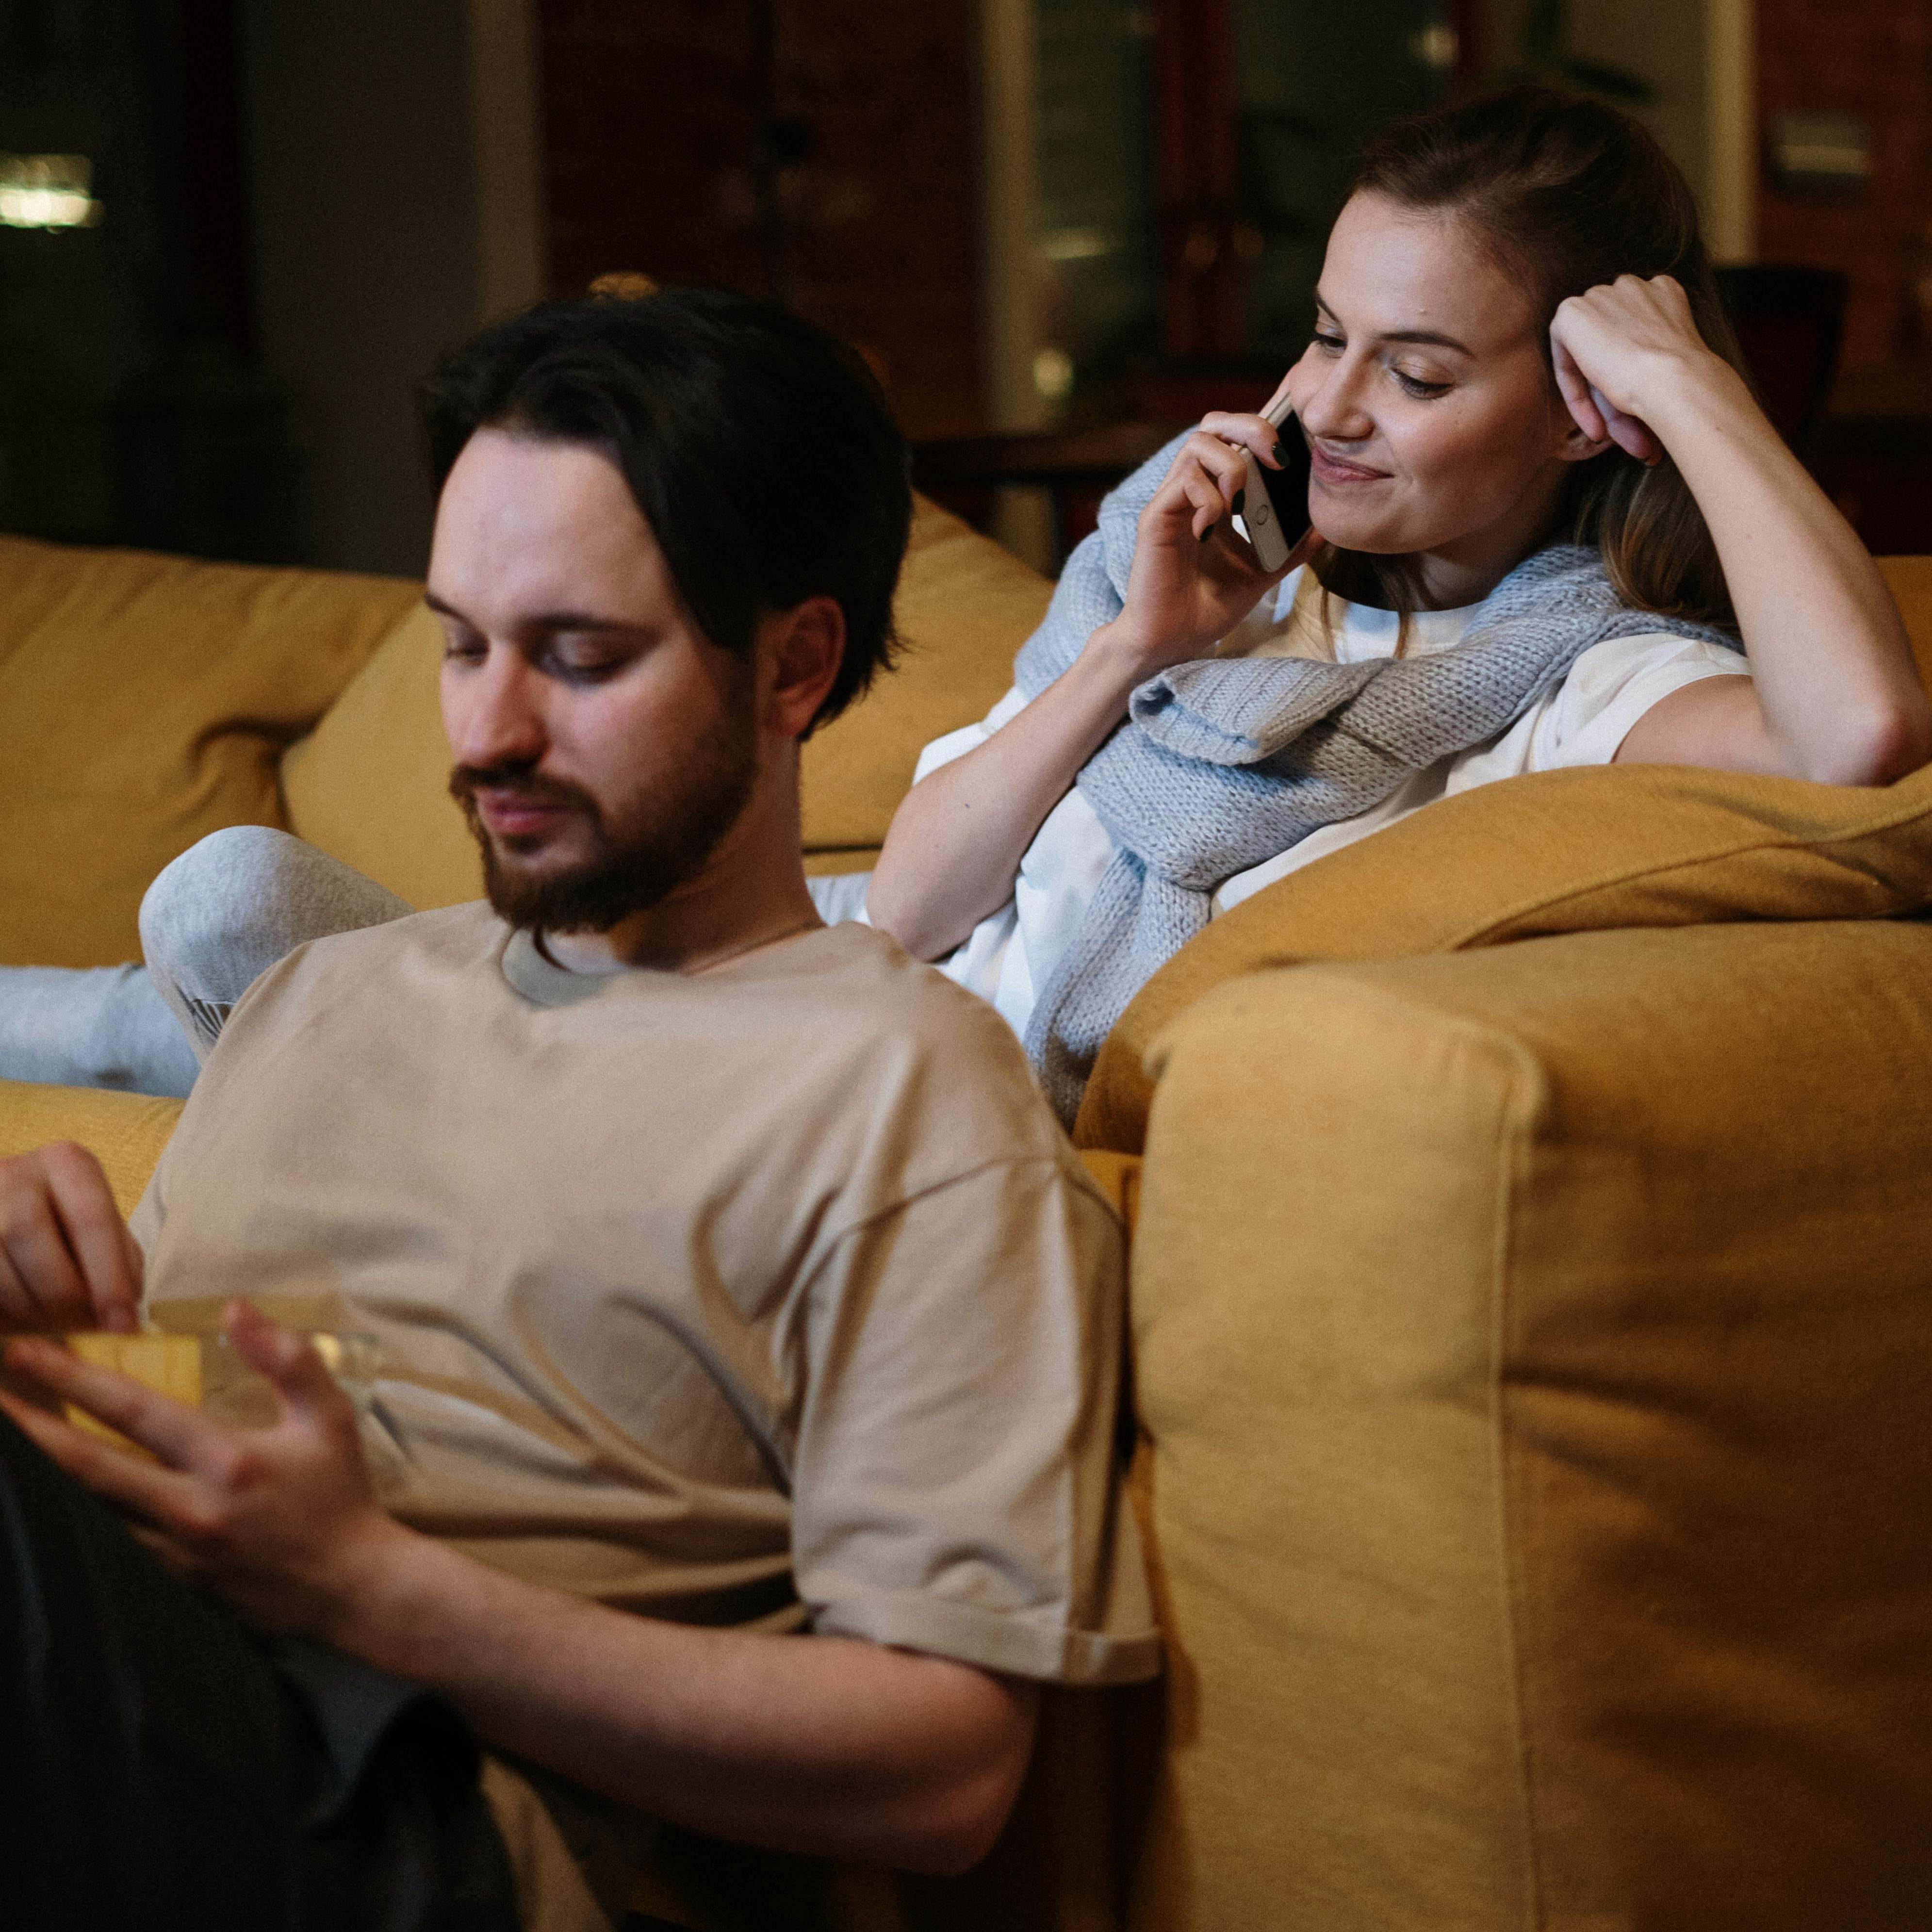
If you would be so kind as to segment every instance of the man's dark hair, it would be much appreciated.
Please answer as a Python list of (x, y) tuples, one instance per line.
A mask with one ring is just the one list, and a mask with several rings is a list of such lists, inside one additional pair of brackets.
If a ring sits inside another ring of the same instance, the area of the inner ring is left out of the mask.
[(705, 637), (719, 646), (748, 656), (760, 616), (824, 594), (842, 610), (847, 636), (841, 668), (812, 724), (826, 722), (864, 692), (896, 650), (891, 607), (911, 516), (907, 448), (878, 384), (855, 352), (778, 307), (718, 290), (682, 288), (627, 300), (602, 296), (542, 303), (493, 326), (442, 359), (420, 398), (433, 484), (439, 493), (464, 446), (478, 428), (500, 428), (599, 448), (617, 466), (653, 534), (685, 604)]

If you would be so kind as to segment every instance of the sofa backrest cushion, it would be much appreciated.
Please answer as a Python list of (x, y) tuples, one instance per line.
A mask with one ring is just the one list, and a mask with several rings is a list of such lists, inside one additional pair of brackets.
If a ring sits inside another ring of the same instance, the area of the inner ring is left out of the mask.
[(1053, 585), (998, 544), (926, 500), (919, 499), (894, 615), (904, 648), (898, 669), (880, 680), (864, 701), (806, 742), (802, 776), (805, 850), (827, 870), (862, 869), (869, 865), (910, 782), (919, 752), (929, 740), (983, 717), (1011, 685), (1013, 656), (1043, 616)]
[(1168, 1028), (1142, 1179), (1132, 1287), (1137, 1405), (1151, 1446), (1139, 1469), (1169, 1657), (1160, 1784), (1132, 1893), (1135, 1932), (1304, 1924), (1334, 1932), (1492, 1932), (1498, 1926), (1771, 1932), (1931, 1924), (1932, 1551), (1922, 1507), (1932, 1478), (1932, 1220), (1922, 1205), (1932, 1160), (1932, 929), (1874, 921), (1569, 934), (1485, 952), (1258, 972), (1220, 986)]
[(101, 1162), (116, 1203), (124, 1216), (133, 1213), (178, 1120), (184, 1102), (176, 1099), (0, 1079), (0, 1160), (32, 1151), (58, 1140), (71, 1140), (90, 1150)]
[(290, 749), (282, 764), (282, 784), (292, 831), (424, 910), (476, 899), (483, 891), (478, 850), (447, 786), (451, 761), (440, 720), (437, 686), (443, 638), (439, 619), (420, 603), (392, 631), (312, 734)]
[(80, 548), (0, 538), (0, 963), (89, 966), (140, 958), (136, 917), (142, 893), (160, 868), (207, 832), (231, 824), (284, 824), (275, 769), (284, 747), (312, 726), (420, 592), (397, 580), (220, 565), (132, 551)]
[[(993, 542), (925, 500), (919, 500), (895, 614), (905, 647), (902, 661), (857, 706), (807, 742), (803, 754), (804, 848), (814, 871), (860, 870), (869, 865), (926, 741), (983, 716), (1008, 687), (1012, 654), (1042, 613), (1052, 586)], [(446, 788), (449, 760), (438, 717), (436, 673), (441, 639), (435, 619), (424, 610), (397, 627), (311, 736), (290, 749), (282, 769), (291, 830), (424, 909), (476, 898), (482, 890), (476, 849)]]

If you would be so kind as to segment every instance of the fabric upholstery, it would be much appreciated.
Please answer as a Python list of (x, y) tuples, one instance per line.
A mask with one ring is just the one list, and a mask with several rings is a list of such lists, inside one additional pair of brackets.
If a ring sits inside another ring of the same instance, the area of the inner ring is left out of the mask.
[(1690, 926), (1718, 921), (1877, 919), (1918, 910), (1932, 901), (1932, 767), (1885, 790), (1847, 789), (1681, 767), (1595, 767), (1540, 774), (1454, 796), (1283, 879), (1219, 920), (1144, 988), (1102, 1048), (1076, 1132), (1079, 1144), (1138, 1151), (1154, 1086), (1144, 1055), (1162, 1028), (1211, 988), (1241, 975), (1309, 960), (1366, 959), (1492, 946), (1543, 934), (1616, 927)]
[(905, 646), (897, 670), (878, 680), (862, 703), (806, 741), (803, 758), (804, 844), (807, 854), (838, 857), (817, 870), (860, 870), (870, 866), (897, 805), (909, 786), (919, 752), (931, 739), (982, 718), (1010, 686), (1013, 653), (1043, 616), (1053, 587), (1046, 579), (950, 514), (920, 497), (896, 608), (896, 622)]
[(1932, 556), (1882, 558), (1877, 561), (1900, 611), (1913, 646), (1922, 680), (1932, 688)]
[(32, 1150), (58, 1140), (71, 1140), (92, 1150), (100, 1161), (122, 1214), (131, 1214), (176, 1124), (183, 1102), (177, 1100), (0, 1080), (0, 1160)]
[(1491, 1932), (1504, 1925), (1669, 1932), (1932, 1924), (1924, 1826), (1932, 1794), (1932, 1552), (1917, 1503), (1932, 1481), (1932, 1216), (1908, 1210), (1932, 1169), (1932, 933), (1909, 922), (1822, 923), (1562, 935), (1475, 954), (1255, 973), (1200, 1000), (1161, 1038), (1132, 1270), (1136, 1377), (1170, 1669), (1161, 1784), (1130, 1892), (1143, 1932), (1317, 1924), (1331, 1932)]
[(419, 602), (397, 623), (314, 733), (290, 748), (282, 763), (282, 782), (291, 830), (423, 910), (465, 902), (482, 896), (480, 859), (460, 808), (447, 790), (451, 760), (440, 720), (437, 685), (443, 638), (439, 620)]
[(311, 727), (417, 593), (412, 585), (382, 578), (218, 565), (132, 551), (82, 549), (0, 538), (0, 963), (92, 967), (139, 959), (136, 911), (145, 888), (161, 867), (208, 832), (233, 823), (283, 824), (274, 767), (284, 746)]

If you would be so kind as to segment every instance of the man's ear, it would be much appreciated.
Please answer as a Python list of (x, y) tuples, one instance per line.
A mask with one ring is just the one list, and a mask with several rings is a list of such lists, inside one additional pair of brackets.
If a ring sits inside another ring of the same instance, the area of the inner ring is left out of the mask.
[(763, 702), (761, 722), (764, 728), (779, 736), (797, 740), (808, 729), (840, 670), (847, 640), (843, 611), (835, 599), (823, 594), (760, 620), (759, 652), (771, 682)]

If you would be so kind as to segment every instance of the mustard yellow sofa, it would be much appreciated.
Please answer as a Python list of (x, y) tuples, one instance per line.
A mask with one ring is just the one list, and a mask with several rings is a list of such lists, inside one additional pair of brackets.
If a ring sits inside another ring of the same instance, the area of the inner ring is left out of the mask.
[[(1136, 1474), (1171, 1655), (1162, 1684), (1132, 1695), (1056, 1695), (1016, 1821), (986, 1870), (959, 1883), (899, 1885), (684, 1846), (640, 1902), (698, 1926), (1052, 1928), (1052, 1931), (1693, 1932), (1932, 1925), (1932, 771), (1876, 792), (1677, 770), (1556, 773), (1462, 795), (1280, 884), (1216, 923), (1148, 987), (1108, 1042), (1076, 1134), (1132, 1217)], [(432, 629), (410, 584), (0, 543), (0, 962), (88, 964), (136, 957), (135, 908), (152, 873), (204, 831), (233, 821), (285, 825), (426, 908), (474, 894), (476, 861), (443, 786)], [(901, 602), (904, 668), (808, 748), (806, 838), (814, 870), (866, 864), (925, 740), (987, 709), (1048, 586), (950, 518), (922, 506)], [(173, 1102), (0, 1084), (0, 1154), (64, 1135), (94, 1147), (130, 1206), (176, 1117)], [(1932, 661), (1932, 559), (1886, 564), (1919, 648)]]

